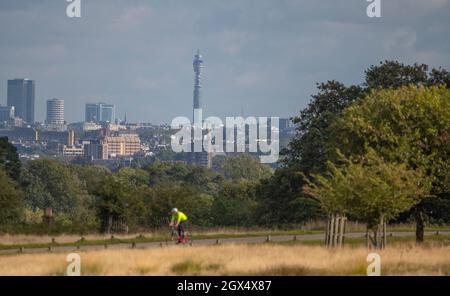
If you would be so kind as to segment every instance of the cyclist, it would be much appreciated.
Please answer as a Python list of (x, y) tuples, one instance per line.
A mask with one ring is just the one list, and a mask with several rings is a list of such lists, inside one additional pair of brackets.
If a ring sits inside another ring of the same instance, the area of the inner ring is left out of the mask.
[(182, 212), (177, 209), (178, 208), (173, 208), (171, 211), (171, 220), (169, 224), (169, 226), (173, 226), (178, 232), (178, 242), (176, 243), (180, 243), (184, 241), (185, 235), (185, 223), (186, 225), (188, 219), (186, 215)]

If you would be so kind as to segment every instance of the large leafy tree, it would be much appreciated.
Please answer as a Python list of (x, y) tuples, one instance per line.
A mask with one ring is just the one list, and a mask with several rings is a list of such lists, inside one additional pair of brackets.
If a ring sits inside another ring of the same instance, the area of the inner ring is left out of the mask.
[[(446, 179), (450, 173), (450, 91), (443, 86), (439, 87), (418, 87), (413, 85), (394, 90), (386, 90), (374, 91), (363, 100), (346, 109), (340, 117), (335, 121), (330, 129), (333, 130), (335, 147), (339, 148), (345, 155), (363, 155), (369, 147), (375, 150), (388, 160), (397, 163), (404, 163), (409, 169), (421, 169), (432, 183), (431, 194), (435, 196), (442, 194), (448, 194), (449, 190)], [(417, 238), (419, 242), (423, 240), (423, 215), (420, 205), (416, 210)]]

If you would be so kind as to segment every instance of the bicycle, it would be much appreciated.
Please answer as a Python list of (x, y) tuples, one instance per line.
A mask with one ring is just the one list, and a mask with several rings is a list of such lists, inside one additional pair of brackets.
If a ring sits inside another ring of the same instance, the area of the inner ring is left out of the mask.
[(184, 233), (184, 237), (182, 237), (178, 235), (178, 231), (175, 226), (172, 226), (171, 229), (171, 240), (175, 242), (177, 244), (187, 244), (190, 242), (189, 238), (188, 233), (185, 229)]

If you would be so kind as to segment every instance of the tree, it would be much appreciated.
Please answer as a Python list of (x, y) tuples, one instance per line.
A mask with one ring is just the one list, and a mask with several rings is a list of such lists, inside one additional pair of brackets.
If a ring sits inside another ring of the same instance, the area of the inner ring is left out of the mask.
[(21, 166), (20, 160), (15, 147), (9, 143), (7, 137), (0, 137), (0, 167), (4, 168), (10, 177), (17, 181), (19, 179)]
[[(445, 180), (450, 173), (449, 158), (450, 160), (450, 91), (443, 86), (423, 87), (409, 86), (398, 89), (374, 91), (363, 100), (347, 108), (340, 117), (336, 119), (331, 128), (335, 136), (333, 145), (341, 150), (346, 156), (355, 155), (364, 155), (368, 148), (372, 148), (383, 157), (389, 161), (396, 163), (403, 163), (410, 169), (421, 169), (432, 182), (431, 194), (435, 196), (448, 192)], [(423, 229), (424, 225), (422, 207), (422, 203), (416, 208), (417, 238), (418, 243), (423, 240)]]
[(115, 176), (106, 176), (99, 184), (94, 193), (97, 198), (97, 204), (96, 206), (98, 215), (101, 222), (101, 231), (106, 233), (117, 232), (128, 232), (130, 228), (133, 230), (139, 225), (141, 221), (147, 214), (147, 210), (144, 203), (141, 193), (143, 192), (134, 187), (126, 181)]
[(429, 76), (428, 83), (429, 86), (434, 85), (445, 84), (449, 90), (450, 88), (450, 72), (442, 68), (437, 68), (439, 69), (432, 69), (432, 70)]
[(28, 162), (25, 167), (21, 176), (21, 182), (25, 192), (25, 199), (27, 204), (34, 210), (41, 210), (47, 207), (52, 208), (57, 215), (63, 216), (67, 216), (69, 220), (68, 222), (75, 226), (83, 228), (89, 227), (95, 224), (94, 203), (94, 199), (88, 192), (84, 183), (80, 181), (75, 169), (71, 166), (54, 160), (44, 159)]
[(0, 167), (0, 226), (10, 225), (15, 223), (19, 223), (23, 219), (24, 209), (23, 194), (20, 188), (16, 182)]
[(164, 183), (151, 188), (144, 200), (149, 211), (147, 222), (147, 225), (156, 228), (167, 225), (169, 213), (171, 209), (175, 207), (184, 212), (188, 215), (190, 223), (201, 226), (210, 226), (212, 223), (211, 207), (214, 200), (213, 196), (200, 191), (194, 186), (186, 184), (174, 184)]
[[(330, 126), (334, 121), (346, 108), (355, 103), (365, 100), (366, 95), (370, 94), (372, 90), (387, 89), (394, 89), (412, 84), (424, 86), (439, 85), (443, 84), (449, 86), (450, 75), (447, 70), (440, 68), (428, 71), (428, 66), (421, 64), (408, 65), (395, 61), (384, 61), (377, 65), (372, 66), (365, 71), (364, 84), (352, 86), (344, 86), (341, 82), (334, 81), (318, 84), (318, 93), (313, 95), (310, 103), (293, 121), (297, 125), (296, 134), (287, 148), (281, 152), (285, 155), (284, 166), (289, 167), (294, 171), (301, 172), (307, 175), (311, 173), (321, 173), (326, 171), (328, 159), (335, 160), (334, 155), (335, 147), (333, 143), (334, 131)], [(450, 194), (444, 193), (437, 195), (442, 198), (438, 202), (446, 202), (450, 207)], [(423, 213), (423, 204), (417, 206), (416, 216), (419, 221)], [(433, 203), (439, 199), (435, 199), (426, 202), (430, 209), (439, 205)], [(361, 139), (349, 137), (354, 141), (356, 146), (361, 146)], [(419, 229), (419, 235), (423, 232)], [(433, 215), (439, 212), (434, 211)]]
[(274, 175), (270, 178), (261, 180), (256, 189), (256, 199), (258, 203), (255, 215), (257, 222), (261, 225), (273, 227), (274, 226), (292, 225), (320, 218), (324, 218), (323, 212), (320, 208), (319, 202), (302, 193), (302, 187), (305, 183), (304, 178), (297, 170), (288, 167), (282, 168), (276, 170)]
[(210, 194), (212, 194), (217, 191), (219, 184), (223, 181), (223, 177), (217, 173), (200, 166), (189, 165), (183, 162), (157, 161), (143, 168), (149, 175), (150, 180), (149, 185), (152, 186), (169, 183), (174, 184), (180, 184), (182, 183), (196, 187), (200, 191)]
[[(314, 174), (313, 179), (304, 188), (305, 192), (320, 200), (321, 205), (329, 215), (350, 216), (367, 224), (367, 236), (375, 247), (384, 247), (386, 238), (385, 227), (386, 223), (419, 202), (428, 195), (429, 184), (420, 171), (407, 169), (405, 164), (396, 164), (386, 162), (373, 151), (369, 149), (367, 154), (357, 160), (345, 160), (345, 165), (339, 167), (328, 161), (328, 173), (323, 175)], [(374, 234), (370, 237), (369, 232)]]
[(428, 66), (424, 64), (405, 65), (397, 61), (385, 61), (376, 66), (373, 65), (365, 71), (366, 76), (365, 85), (369, 90), (378, 89), (386, 89), (397, 88), (411, 84), (416, 85), (423, 84), (427, 84), (428, 80)]
[(144, 186), (148, 185), (149, 181), (149, 174), (145, 171), (141, 169), (138, 169), (126, 167), (121, 169), (120, 169), (118, 173), (117, 172), (117, 177), (123, 181), (135, 187)]
[(89, 194), (93, 195), (93, 194), (103, 180), (107, 177), (112, 175), (111, 171), (107, 168), (103, 166), (93, 165), (76, 165), (70, 166), (76, 174), (83, 185), (87, 190)]
[(255, 158), (248, 154), (240, 154), (237, 156), (227, 156), (223, 157), (217, 156), (214, 159), (214, 168), (226, 178), (237, 181), (242, 180), (249, 180), (254, 181), (269, 177), (272, 175), (272, 171), (270, 167), (264, 164), (261, 164), (259, 160)]
[(311, 96), (312, 100), (305, 109), (301, 110), (299, 116), (293, 118), (293, 122), (297, 125), (295, 136), (284, 151), (286, 165), (295, 167), (305, 173), (314, 172), (323, 172), (326, 168), (326, 163), (329, 158), (329, 151), (334, 152), (334, 148), (329, 146), (330, 133), (329, 126), (342, 111), (353, 103), (361, 100), (373, 90), (382, 89), (393, 89), (412, 84), (417, 85), (437, 85), (444, 84), (450, 87), (450, 74), (447, 70), (440, 68), (428, 71), (428, 65), (421, 64), (406, 65), (397, 61), (384, 61), (369, 67), (365, 72), (365, 80), (361, 86), (357, 85), (346, 86), (338, 81), (332, 80), (325, 83), (317, 84), (318, 93)]
[(256, 185), (254, 182), (244, 181), (238, 182), (225, 182), (217, 195), (212, 206), (212, 210), (211, 210), (215, 225), (224, 226), (251, 226), (254, 222), (254, 216), (257, 203), (255, 196), (256, 190)]
[(293, 123), (297, 125), (296, 130), (296, 134), (289, 144), (287, 149), (282, 152), (285, 157), (284, 161), (287, 166), (293, 167), (305, 173), (316, 172), (323, 172), (326, 168), (326, 163), (328, 159), (329, 140), (330, 136), (328, 128), (334, 118), (344, 110), (348, 106), (360, 98), (363, 94), (363, 89), (358, 86), (347, 86), (337, 81), (334, 80), (324, 83), (317, 84), (318, 93), (312, 96), (312, 99), (307, 108), (301, 111), (299, 116), (293, 118)]

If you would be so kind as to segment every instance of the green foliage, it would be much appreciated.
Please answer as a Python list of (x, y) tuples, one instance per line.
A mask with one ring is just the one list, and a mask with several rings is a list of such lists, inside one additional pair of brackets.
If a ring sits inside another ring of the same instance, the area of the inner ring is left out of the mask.
[(173, 183), (180, 184), (188, 184), (194, 186), (199, 190), (211, 194), (217, 191), (217, 185), (223, 181), (223, 177), (219, 174), (207, 169), (203, 167), (190, 165), (183, 162), (175, 162), (169, 161), (167, 162), (157, 161), (142, 168), (149, 174), (149, 186), (154, 186), (161, 184)]
[(212, 207), (212, 212), (214, 225), (225, 226), (251, 226), (254, 222), (254, 213), (257, 206), (256, 195), (256, 183), (247, 181), (242, 181), (240, 182), (228, 182), (224, 183), (217, 196)]
[(0, 167), (0, 225), (10, 225), (14, 223), (18, 223), (22, 221), (24, 213), (24, 209), (23, 194), (17, 183)]
[[(318, 84), (318, 93), (312, 96), (312, 102), (292, 120), (297, 124), (297, 133), (285, 151), (284, 166), (292, 170), (306, 174), (327, 172), (327, 160), (337, 161), (335, 153), (337, 147), (347, 155), (364, 155), (367, 151), (366, 147), (371, 147), (389, 161), (407, 164), (408, 168), (422, 168), (425, 175), (433, 180), (432, 194), (439, 196), (439, 204), (450, 204), (449, 186), (445, 185), (444, 176), (449, 175), (448, 152), (449, 143), (448, 118), (448, 99), (435, 88), (431, 91), (416, 92), (414, 89), (404, 90), (394, 96), (392, 92), (385, 97), (386, 93), (377, 92), (373, 94), (375, 90), (393, 91), (412, 84), (420, 87), (442, 85), (450, 86), (450, 74), (447, 70), (440, 68), (428, 71), (428, 66), (421, 64), (407, 65), (394, 61), (385, 61), (370, 67), (365, 73), (365, 82), (360, 86), (346, 86), (336, 81)], [(431, 215), (438, 215), (440, 219), (446, 216), (432, 208), (436, 207), (431, 200), (426, 205)], [(360, 110), (359, 105), (365, 105), (364, 111)], [(360, 115), (353, 109), (358, 108)], [(344, 128), (345, 132), (338, 132)], [(341, 116), (344, 111), (347, 115)]]
[(28, 162), (22, 173), (21, 179), (22, 185), (25, 189), (25, 198), (28, 205), (34, 210), (49, 207), (53, 208), (55, 214), (67, 215), (72, 223), (79, 226), (84, 225), (88, 226), (96, 223), (93, 213), (94, 199), (88, 192), (84, 184), (80, 180), (75, 169), (71, 166), (54, 160), (44, 159)]
[(371, 93), (362, 101), (348, 108), (334, 124), (332, 128), (335, 135), (335, 145), (346, 155), (353, 155), (364, 154), (369, 147), (374, 149), (389, 161), (406, 164), (408, 168), (423, 170), (428, 177), (432, 179), (433, 185), (433, 193), (438, 194), (449, 190), (445, 181), (450, 173), (449, 161), (450, 157), (450, 91), (443, 87), (422, 87), (410, 86), (394, 90), (383, 90)]
[(344, 86), (341, 82), (334, 81), (318, 84), (318, 93), (314, 95), (308, 107), (301, 111), (299, 116), (293, 118), (293, 122), (298, 125), (296, 135), (292, 140), (287, 149), (282, 152), (285, 156), (285, 164), (307, 174), (324, 172), (327, 167), (326, 163), (330, 158), (330, 153), (334, 153), (335, 147), (329, 144), (335, 131), (329, 128), (335, 118), (354, 102), (364, 101), (365, 96), (374, 90), (385, 89), (394, 89), (412, 84), (417, 85), (430, 86), (443, 84), (450, 88), (450, 73), (442, 68), (432, 70), (428, 73), (428, 66), (423, 64), (405, 65), (396, 61), (384, 61), (378, 65), (369, 67), (365, 72), (365, 81), (363, 86)]
[(17, 149), (12, 145), (8, 141), (8, 137), (0, 137), (0, 168), (4, 168), (10, 177), (17, 181), (19, 179), (20, 173), (21, 164), (17, 153)]
[(260, 184), (257, 188), (256, 194), (258, 205), (256, 211), (256, 220), (259, 224), (267, 226), (276, 226), (298, 224), (311, 220), (321, 218), (324, 216), (318, 201), (314, 200), (303, 194), (301, 190), (304, 183), (303, 176), (294, 169), (289, 168), (281, 168), (276, 170), (274, 176), (268, 179), (261, 180)]
[(255, 181), (266, 178), (270, 177), (272, 175), (272, 171), (270, 167), (264, 164), (261, 164), (259, 160), (255, 158), (248, 154), (239, 154), (238, 156), (226, 157), (222, 157), (218, 156), (214, 158), (214, 168), (226, 178), (229, 179), (238, 181), (241, 180), (246, 180)]
[(385, 61), (376, 66), (372, 66), (365, 72), (366, 76), (365, 85), (370, 89), (384, 89), (397, 88), (411, 84), (415, 85), (422, 84), (426, 84), (428, 81), (428, 66), (424, 64), (405, 65), (396, 61)]
[(134, 229), (139, 223), (141, 218), (146, 216), (147, 212), (142, 196), (142, 192), (137, 189), (131, 184), (117, 176), (107, 176), (99, 183), (94, 192), (93, 192), (97, 199), (96, 208), (100, 219), (102, 223), (102, 230), (106, 232), (111, 232), (112, 228), (112, 223), (119, 221), (125, 223), (129, 228)]
[(297, 125), (296, 131), (296, 136), (292, 139), (287, 148), (282, 152), (285, 156), (284, 163), (289, 166), (306, 173), (315, 172), (320, 172), (326, 170), (326, 163), (328, 159), (328, 145), (331, 135), (328, 128), (334, 118), (348, 106), (363, 95), (363, 89), (358, 86), (353, 86), (347, 87), (341, 83), (333, 80), (326, 83), (317, 84), (318, 93), (312, 96), (312, 100), (306, 109), (301, 111), (299, 116), (293, 118), (293, 123)]
[(212, 220), (211, 215), (211, 206), (213, 202), (213, 196), (200, 192), (195, 186), (184, 184), (169, 184), (159, 184), (148, 191), (145, 200), (149, 213), (146, 224), (151, 227), (158, 228), (165, 225), (168, 221), (169, 212), (172, 208), (176, 207), (188, 216), (190, 223), (197, 225), (204, 226), (211, 225)]
[(71, 167), (77, 175), (79, 179), (87, 190), (92, 195), (101, 181), (108, 177), (112, 175), (111, 171), (105, 167), (101, 166), (91, 165), (82, 165), (84, 166), (75, 165), (71, 166)]
[(305, 192), (320, 200), (321, 206), (328, 214), (338, 214), (350, 216), (371, 226), (379, 225), (381, 217), (389, 221), (396, 217), (402, 212), (408, 210), (428, 195), (430, 185), (419, 170), (407, 169), (405, 165), (386, 162), (373, 151), (369, 150), (367, 154), (355, 161), (345, 160), (346, 164), (341, 167), (329, 162), (328, 167), (329, 173), (325, 175), (313, 175), (314, 180), (304, 187)]
[(128, 183), (129, 184), (134, 187), (137, 187), (144, 186), (148, 185), (150, 178), (149, 179), (149, 174), (145, 171), (141, 169), (130, 168), (126, 167), (119, 170), (118, 174), (117, 172), (117, 177), (124, 182)]

